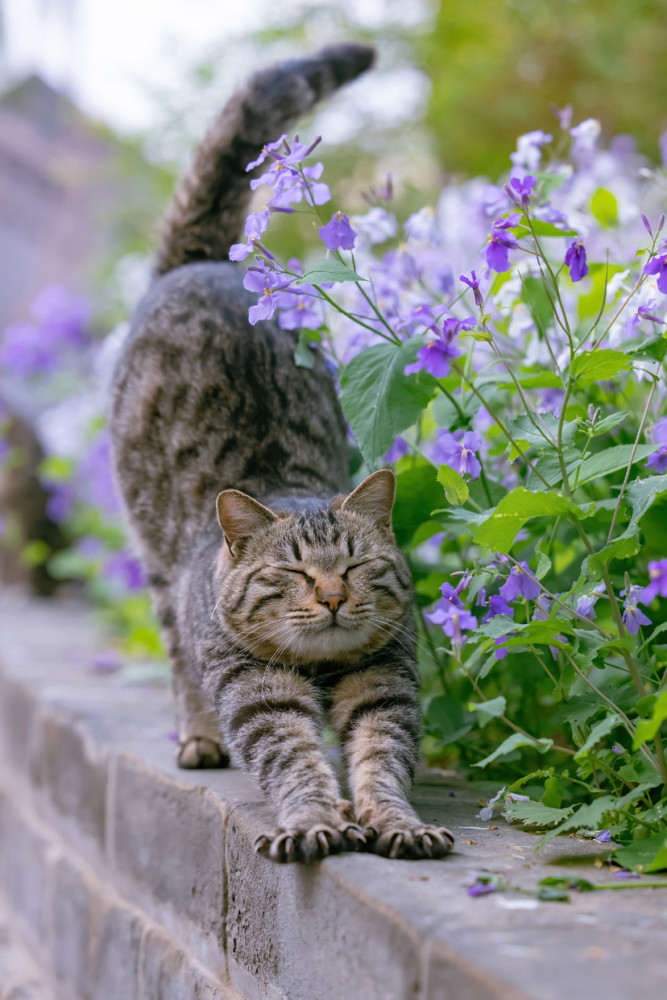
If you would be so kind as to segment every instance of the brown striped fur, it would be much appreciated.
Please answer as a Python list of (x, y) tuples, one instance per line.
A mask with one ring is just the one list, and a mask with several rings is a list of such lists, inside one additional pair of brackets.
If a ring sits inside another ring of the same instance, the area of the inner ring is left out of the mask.
[[(246, 313), (252, 301), (243, 288), (240, 268), (223, 260), (238, 234), (247, 205), (246, 163), (322, 96), (368, 67), (373, 50), (352, 45), (329, 48), (311, 59), (286, 64), (259, 74), (234, 98), (206, 138), (172, 208), (158, 256), (156, 280), (138, 312), (114, 376), (111, 426), (117, 476), (132, 524), (141, 545), (173, 669), (180, 741), (179, 762), (184, 767), (225, 766), (230, 756), (249, 771), (276, 807), (278, 828), (258, 839), (257, 849), (274, 860), (310, 860), (367, 842), (376, 851), (396, 857), (440, 856), (454, 842), (446, 829), (423, 826), (405, 799), (418, 758), (420, 723), (410, 574), (390, 530), (395, 478), (387, 469), (373, 474), (350, 494), (345, 425), (329, 373), (319, 353), (311, 370), (294, 365), (295, 338), (270, 322), (249, 326)], [(327, 719), (335, 726), (347, 766), (352, 803), (345, 799), (322, 745), (322, 730)]]

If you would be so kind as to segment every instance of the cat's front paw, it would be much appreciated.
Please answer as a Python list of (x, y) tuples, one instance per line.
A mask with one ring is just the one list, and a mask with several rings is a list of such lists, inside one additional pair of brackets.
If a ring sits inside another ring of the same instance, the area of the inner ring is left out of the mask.
[(384, 826), (378, 824), (378, 828), (369, 827), (364, 830), (370, 851), (393, 859), (434, 859), (443, 857), (450, 852), (455, 842), (453, 834), (445, 827), (423, 824), (418, 821), (409, 820), (393, 822)]
[(299, 862), (312, 862), (343, 851), (354, 851), (364, 845), (366, 839), (360, 827), (354, 822), (345, 822), (337, 826), (322, 824), (316, 824), (307, 829), (280, 829), (271, 834), (262, 834), (254, 841), (254, 850), (268, 859), (278, 863)]
[(202, 769), (225, 768), (229, 766), (230, 758), (224, 746), (206, 737), (191, 737), (180, 745), (177, 755), (177, 762), (179, 767), (185, 769)]

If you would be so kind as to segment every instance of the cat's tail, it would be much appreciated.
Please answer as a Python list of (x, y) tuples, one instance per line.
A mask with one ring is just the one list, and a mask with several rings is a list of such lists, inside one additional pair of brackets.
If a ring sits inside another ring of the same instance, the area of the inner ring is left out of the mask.
[(312, 57), (283, 63), (256, 74), (245, 87), (234, 95), (210, 129), (197, 151), (192, 167), (179, 186), (164, 226), (156, 260), (156, 274), (162, 274), (189, 262), (226, 260), (230, 246), (238, 240), (246, 214), (250, 193), (249, 182), (252, 175), (246, 172), (246, 165), (257, 157), (264, 144), (273, 141), (290, 128), (320, 100), (370, 67), (374, 58), (374, 50), (366, 45), (349, 43), (327, 47)]

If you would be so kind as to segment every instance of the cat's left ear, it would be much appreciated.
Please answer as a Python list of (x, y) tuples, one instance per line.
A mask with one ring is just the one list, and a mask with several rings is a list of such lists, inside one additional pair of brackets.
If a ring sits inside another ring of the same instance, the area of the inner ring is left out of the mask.
[(346, 497), (342, 504), (340, 509), (361, 514), (374, 520), (380, 526), (386, 529), (391, 529), (392, 508), (394, 503), (396, 487), (396, 481), (393, 471), (386, 469), (382, 469), (371, 474), (350, 494)]
[(233, 555), (237, 543), (242, 543), (263, 527), (277, 520), (278, 516), (271, 510), (241, 491), (231, 489), (223, 491), (219, 494), (216, 501), (218, 520), (230, 549)]

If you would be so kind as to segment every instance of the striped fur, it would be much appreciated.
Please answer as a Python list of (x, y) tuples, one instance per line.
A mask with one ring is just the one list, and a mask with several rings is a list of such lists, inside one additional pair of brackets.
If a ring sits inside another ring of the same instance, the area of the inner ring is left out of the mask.
[[(269, 322), (249, 326), (241, 270), (223, 260), (246, 210), (244, 164), (318, 98), (370, 65), (372, 51), (360, 46), (338, 46), (308, 60), (286, 64), (258, 75), (222, 114), (202, 146), (169, 216), (157, 262), (157, 277), (135, 319), (114, 377), (111, 424), (116, 472), (130, 520), (141, 545), (173, 670), (180, 743), (179, 762), (184, 767), (226, 766), (230, 758), (248, 770), (276, 807), (278, 828), (258, 839), (257, 849), (274, 860), (310, 860), (367, 842), (375, 851), (393, 856), (439, 856), (451, 847), (451, 834), (422, 825), (406, 800), (417, 760), (420, 733), (411, 576), (390, 530), (395, 478), (383, 469), (349, 493), (346, 429), (328, 370), (319, 354), (312, 369), (297, 368), (293, 359), (295, 338)], [(334, 725), (343, 749), (353, 801), (345, 799), (321, 743), (326, 720)]]

